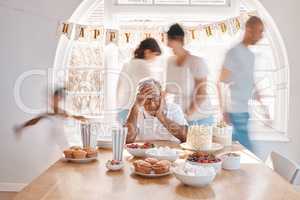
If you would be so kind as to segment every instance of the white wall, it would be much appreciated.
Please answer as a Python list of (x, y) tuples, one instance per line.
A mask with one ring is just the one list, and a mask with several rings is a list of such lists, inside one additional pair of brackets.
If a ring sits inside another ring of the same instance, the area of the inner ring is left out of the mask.
[(291, 69), (290, 70), (290, 109), (288, 127), (288, 133), (291, 139), (291, 143), (263, 142), (256, 142), (254, 146), (256, 153), (263, 159), (267, 157), (271, 150), (275, 150), (281, 152), (289, 158), (294, 160), (300, 164), (300, 136), (299, 127), (300, 99), (300, 92), (299, 88), (300, 76), (299, 77), (300, 71), (300, 65), (299, 54), (300, 42), (299, 38), (300, 30), (299, 14), (300, 2), (299, 0), (287, 0), (283, 1), (265, 0), (260, 0), (263, 5), (269, 12), (275, 21), (283, 37), (288, 53), (289, 60)]
[[(80, 2), (80, 0), (29, 0), (23, 1), (19, 0), (2, 0), (0, 4), (0, 23), (1, 27), (0, 36), (0, 59), (1, 67), (0, 72), (1, 76), (0, 83), (1, 93), (0, 138), (0, 183), (7, 183), (8, 186), (15, 183), (26, 183), (30, 181), (49, 166), (56, 159), (59, 154), (58, 150), (53, 141), (49, 140), (49, 135), (45, 134), (41, 131), (39, 136), (34, 133), (25, 137), (21, 140), (16, 140), (12, 131), (12, 126), (31, 117), (32, 116), (23, 112), (16, 106), (13, 95), (13, 91), (14, 83), (18, 76), (25, 71), (33, 69), (46, 69), (52, 66), (54, 59), (57, 42), (56, 33), (57, 21), (66, 19), (70, 16)], [(300, 40), (296, 37), (300, 34), (300, 29), (297, 17), (299, 18), (298, 9), (300, 6), (299, 0), (287, 0), (283, 1), (265, 0), (261, 1), (274, 18), (277, 23), (286, 43), (291, 67), (291, 86), (289, 131), (292, 141), (288, 143), (255, 142), (255, 146), (258, 154), (263, 158), (273, 149), (280, 151), (300, 163), (300, 138), (298, 114), (300, 110), (300, 97), (298, 86), (300, 70), (300, 61), (297, 57), (299, 53)], [(46, 78), (35, 78), (25, 81), (22, 92), (22, 96), (26, 104), (33, 107), (38, 108), (46, 105), (45, 91), (46, 83)]]
[[(1, 93), (0, 138), (0, 186), (10, 188), (15, 183), (27, 183), (48, 167), (50, 163), (56, 160), (58, 155), (58, 149), (50, 138), (46, 131), (40, 131), (39, 135), (36, 133), (28, 134), (20, 140), (16, 140), (13, 133), (12, 128), (14, 124), (22, 122), (32, 116), (21, 111), (16, 105), (13, 95), (13, 90), (15, 81), (19, 75), (28, 70), (35, 69), (46, 69), (52, 67), (54, 59), (57, 43), (56, 29), (59, 21), (67, 19), (71, 16), (75, 9), (80, 4), (81, 0), (28, 0), (24, 1), (18, 0), (2, 0), (0, 3), (0, 61), (1, 65), (0, 72), (1, 76), (0, 83)], [(40, 108), (46, 106), (47, 102), (46, 94), (46, 77), (36, 77), (26, 80), (22, 86), (22, 97), (26, 105), (35, 108)]]

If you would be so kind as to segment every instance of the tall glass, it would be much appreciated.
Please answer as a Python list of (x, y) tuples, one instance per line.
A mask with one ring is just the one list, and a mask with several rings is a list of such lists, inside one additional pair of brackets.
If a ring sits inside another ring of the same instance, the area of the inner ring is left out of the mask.
[(94, 128), (95, 127), (91, 125), (93, 124), (87, 123), (82, 123), (81, 126), (81, 131), (82, 145), (85, 149), (85, 147), (90, 147), (95, 148), (96, 146), (97, 134), (95, 130), (93, 130)]
[(124, 147), (126, 140), (126, 138), (128, 130), (127, 128), (119, 126), (115, 126), (111, 128), (112, 139), (113, 155), (113, 160), (123, 161), (123, 153)]

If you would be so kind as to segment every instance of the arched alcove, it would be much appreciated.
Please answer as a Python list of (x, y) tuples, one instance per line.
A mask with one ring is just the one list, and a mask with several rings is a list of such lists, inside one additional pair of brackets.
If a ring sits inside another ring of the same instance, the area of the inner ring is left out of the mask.
[[(274, 21), (267, 11), (258, 0), (232, 0), (232, 6), (238, 6), (238, 13), (234, 8), (230, 9), (226, 9), (227, 4), (222, 6), (213, 4), (209, 5), (205, 5), (205, 15), (194, 16), (192, 23), (207, 23), (232, 17), (240, 13), (250, 12), (255, 12), (263, 19), (266, 26), (265, 35), (263, 39), (258, 45), (251, 47), (255, 53), (257, 58), (255, 75), (258, 86), (263, 94), (263, 100), (270, 110), (272, 119), (269, 121), (265, 121), (255, 114), (259, 113), (252, 109), (252, 132), (258, 133), (254, 138), (260, 138), (259, 133), (277, 133), (285, 137), (287, 133), (289, 94), (289, 65), (286, 51), (284, 43), (279, 31)], [(103, 103), (101, 109), (105, 110), (109, 120), (113, 119), (114, 113), (109, 111), (115, 110), (116, 82), (118, 78), (115, 74), (106, 73), (110, 71), (118, 72), (122, 67), (124, 62), (129, 59), (134, 46), (118, 46), (112, 43), (105, 46), (106, 50), (106, 56), (117, 58), (115, 59), (106, 59), (101, 66), (97, 60), (97, 56), (91, 57), (92, 53), (87, 52), (99, 52), (98, 43), (87, 43), (78, 41), (68, 40), (65, 36), (61, 36), (58, 44), (54, 66), (56, 71), (61, 69), (65, 72), (54, 80), (59, 83), (67, 81), (71, 70), (75, 62), (71, 61), (76, 58), (79, 64), (94, 66), (90, 70), (100, 74), (99, 70), (104, 72), (102, 81), (105, 86)], [(151, 18), (138, 20), (140, 15), (134, 15), (134, 9), (130, 14), (121, 12), (123, 10), (117, 8), (111, 9), (111, 1), (97, 0), (85, 0), (81, 4), (70, 18), (70, 22), (85, 24), (104, 25), (108, 28), (120, 27), (124, 24), (134, 23), (142, 25), (146, 20), (149, 23), (156, 18), (154, 16), (159, 16), (159, 11), (160, 7), (175, 6), (173, 5), (157, 5), (155, 12)], [(213, 80), (216, 76), (221, 65), (222, 57), (228, 48), (238, 41), (242, 32), (233, 36), (223, 36), (222, 40), (216, 41), (211, 40), (207, 41), (202, 40), (201, 43), (191, 43), (187, 45), (187, 48), (194, 53), (206, 58), (210, 66), (210, 78)], [(187, 23), (179, 18), (170, 20), (165, 13), (161, 20), (169, 20), (165, 23), (170, 23), (176, 21)], [(193, 5), (180, 5), (182, 9), (185, 6), (187, 10), (193, 11)], [(131, 9), (135, 7), (140, 12), (141, 4), (134, 5), (130, 4)], [(111, 15), (118, 13), (120, 14), (119, 18), (112, 19)], [(143, 5), (143, 10), (148, 10), (147, 6), (156, 6), (154, 3), (149, 5)], [(257, 107), (255, 101), (252, 101), (250, 107)], [(99, 56), (105, 56), (104, 50)], [(174, 0), (169, 2), (174, 4)], [(229, 0), (223, 2), (228, 3)]]

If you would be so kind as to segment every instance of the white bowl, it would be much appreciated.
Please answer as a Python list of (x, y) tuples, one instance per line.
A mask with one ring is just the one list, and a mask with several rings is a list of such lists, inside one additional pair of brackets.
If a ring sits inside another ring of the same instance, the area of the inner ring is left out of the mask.
[(179, 172), (178, 168), (175, 168), (173, 171), (174, 174), (177, 179), (181, 182), (186, 185), (197, 187), (203, 187), (209, 185), (214, 179), (216, 175), (216, 173), (210, 174), (212, 175), (195, 176), (187, 175)]
[(154, 148), (150, 149), (149, 148), (146, 152), (146, 156), (148, 157), (152, 157), (157, 159), (160, 160), (167, 160), (173, 162), (179, 158), (179, 156), (180, 156), (178, 151), (170, 149), (170, 151), (175, 151), (176, 153), (177, 154), (170, 153), (169, 155), (167, 154), (160, 154), (156, 151), (158, 150)]
[(146, 155), (146, 151), (152, 149), (152, 148), (143, 149), (141, 148), (132, 148), (126, 147), (126, 149), (132, 156), (139, 157), (144, 157), (148, 156)]
[(115, 171), (120, 170), (124, 167), (124, 163), (122, 162), (121, 162), (118, 164), (112, 165), (109, 160), (106, 164), (107, 169), (112, 170), (110, 171)]
[(200, 166), (205, 167), (213, 167), (215, 169), (216, 173), (219, 173), (221, 171), (222, 167), (222, 159), (221, 161), (214, 163), (201, 163), (189, 161), (186, 161), (191, 164)]
[(226, 170), (236, 170), (240, 169), (240, 155), (238, 156), (229, 156), (225, 155), (221, 158), (223, 159), (222, 168)]

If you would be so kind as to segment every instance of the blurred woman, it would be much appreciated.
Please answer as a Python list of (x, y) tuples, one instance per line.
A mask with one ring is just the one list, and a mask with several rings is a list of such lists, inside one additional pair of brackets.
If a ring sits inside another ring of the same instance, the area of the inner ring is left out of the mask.
[(137, 48), (134, 52), (134, 58), (124, 65), (121, 72), (118, 83), (117, 90), (117, 107), (121, 110), (118, 115), (119, 121), (123, 124), (125, 121), (130, 107), (132, 106), (136, 92), (136, 88), (140, 80), (149, 77), (153, 78), (161, 83), (165, 82), (164, 81), (164, 65), (161, 59), (157, 59), (161, 54), (161, 50), (156, 40), (152, 38), (147, 38), (141, 42)]
[(168, 61), (167, 72), (167, 93), (174, 96), (174, 101), (182, 106), (182, 108), (185, 112), (189, 125), (210, 125), (214, 123), (214, 119), (211, 113), (211, 104), (207, 94), (207, 83), (208, 69), (206, 64), (202, 58), (190, 54), (184, 47), (184, 40), (185, 34), (183, 28), (178, 24), (173, 24), (169, 29), (167, 33), (168, 39), (168, 46), (173, 50), (174, 56), (170, 57)]

